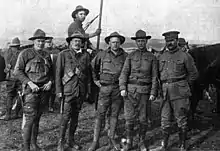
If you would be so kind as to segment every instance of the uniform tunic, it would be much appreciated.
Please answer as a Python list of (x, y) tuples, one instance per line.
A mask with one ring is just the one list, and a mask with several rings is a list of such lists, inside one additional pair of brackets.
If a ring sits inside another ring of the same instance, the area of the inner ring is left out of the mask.
[(120, 94), (119, 85), (119, 77), (125, 60), (127, 55), (124, 50), (120, 48), (116, 54), (113, 53), (110, 48), (106, 50), (99, 52), (96, 57), (92, 60), (93, 76), (94, 81), (95, 81), (99, 80), (102, 86), (101, 86), (98, 99), (97, 116), (97, 117), (103, 119), (105, 116), (106, 112), (110, 107), (111, 113), (111, 117), (117, 117), (119, 113), (122, 106), (123, 100)]
[(157, 80), (158, 74), (158, 67), (156, 58), (152, 53), (147, 51), (136, 50), (130, 54), (127, 57), (119, 79), (120, 90), (125, 90), (128, 92), (128, 96), (126, 98), (125, 96), (124, 107), (126, 123), (127, 124), (129, 125), (134, 123), (136, 119), (139, 119), (140, 123), (147, 125), (147, 117), (150, 113), (150, 108), (151, 104), (149, 100), (149, 96), (152, 95), (156, 96), (157, 94), (158, 84)]
[(178, 126), (179, 127), (185, 129), (187, 126), (187, 114), (189, 107), (189, 97), (191, 94), (189, 85), (197, 78), (198, 74), (195, 64), (192, 57), (187, 53), (182, 51), (177, 48), (178, 49), (172, 52), (168, 51), (167, 51), (160, 55), (158, 59), (159, 61), (159, 71), (161, 83), (162, 83), (163, 99), (164, 100), (161, 107), (161, 125), (163, 129), (169, 128), (171, 126), (171, 122), (170, 120), (172, 113), (172, 111), (174, 111), (174, 115), (177, 120)]

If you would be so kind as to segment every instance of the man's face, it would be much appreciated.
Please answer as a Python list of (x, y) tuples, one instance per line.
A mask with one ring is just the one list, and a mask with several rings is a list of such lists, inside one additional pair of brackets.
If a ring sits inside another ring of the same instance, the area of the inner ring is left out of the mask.
[(76, 51), (79, 51), (80, 50), (83, 43), (82, 44), (82, 39), (78, 38), (73, 38), (70, 42), (70, 48)]
[(112, 37), (111, 39), (110, 37), (109, 45), (111, 49), (111, 50), (116, 51), (120, 48), (120, 39), (117, 37)]
[(32, 42), (34, 42), (34, 46), (35, 50), (42, 50), (44, 47), (45, 43), (45, 39), (36, 39)]
[(166, 45), (169, 50), (175, 50), (177, 47), (178, 46), (177, 39), (171, 39), (173, 40), (166, 41)]
[(11, 47), (12, 51), (18, 51), (18, 50), (20, 46), (15, 46)]
[(45, 46), (43, 47), (48, 48), (52, 48), (53, 45), (52, 40), (52, 39), (47, 40), (45, 42)]
[(136, 39), (136, 42), (138, 49), (142, 50), (146, 48), (146, 45), (148, 40), (146, 39)]
[(86, 15), (85, 11), (80, 11), (76, 14), (76, 18), (78, 18), (82, 23), (85, 19), (86, 17)]

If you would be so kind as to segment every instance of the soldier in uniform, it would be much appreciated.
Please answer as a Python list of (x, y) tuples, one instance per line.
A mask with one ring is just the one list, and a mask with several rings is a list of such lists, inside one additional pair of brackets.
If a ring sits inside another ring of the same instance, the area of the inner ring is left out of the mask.
[[(9, 49), (6, 51), (5, 56), (5, 62), (6, 66), (4, 72), (5, 70), (6, 76), (6, 81), (7, 79), (6, 86), (6, 98), (7, 98), (6, 112), (5, 117), (2, 119), (9, 120), (11, 119), (11, 115), (12, 109), (13, 101), (16, 97), (17, 95), (17, 91), (21, 89), (21, 85), (20, 81), (16, 78), (15, 79), (14, 73), (13, 75), (15, 65), (19, 54), (20, 52), (20, 41), (18, 37), (17, 37), (13, 39), (9, 46)], [(21, 105), (22, 104), (18, 103), (15, 110), (15, 118), (19, 117), (18, 116), (18, 112), (20, 111)]]
[[(55, 81), (56, 66), (56, 62), (58, 54), (60, 51), (60, 50), (53, 47), (53, 37), (50, 38), (46, 40), (45, 41), (45, 51), (49, 53), (52, 61), (53, 71), (53, 76), (54, 80), (52, 81)], [(54, 111), (54, 103), (56, 98), (55, 89), (55, 83), (53, 83), (54, 85), (52, 87), (50, 96), (49, 101), (49, 111), (52, 112)]]
[(94, 82), (100, 89), (98, 100), (98, 104), (97, 109), (95, 122), (94, 135), (93, 142), (88, 150), (89, 151), (94, 151), (98, 148), (99, 144), (99, 140), (101, 128), (102, 125), (105, 121), (105, 116), (108, 109), (110, 108), (110, 121), (109, 142), (109, 147), (113, 147), (117, 150), (119, 149), (115, 141), (115, 134), (118, 118), (119, 113), (122, 106), (123, 100), (120, 94), (119, 85), (119, 81), (118, 79), (120, 75), (123, 65), (127, 55), (124, 50), (119, 46), (124, 43), (125, 39), (126, 38), (115, 32), (114, 32), (105, 38), (105, 43), (109, 44), (109, 48), (107, 50), (99, 52), (95, 58), (92, 61), (93, 76)]
[(148, 117), (150, 113), (151, 109), (151, 101), (153, 101), (157, 95), (158, 85), (157, 76), (158, 78), (158, 69), (157, 60), (155, 56), (151, 52), (147, 51), (146, 45), (151, 36), (146, 36), (146, 32), (142, 30), (138, 30), (136, 33), (136, 37), (131, 37), (131, 39), (136, 41), (138, 49), (129, 54), (125, 62), (119, 79), (119, 83), (121, 92), (121, 94), (124, 98), (124, 108), (126, 124), (127, 142), (124, 150), (130, 150), (132, 147), (134, 127), (137, 118), (138, 119), (137, 123), (139, 124), (139, 149), (142, 151), (146, 151), (148, 147), (145, 139), (145, 135), (147, 130), (148, 124)]
[(52, 62), (50, 56), (47, 52), (43, 50), (44, 48), (45, 41), (47, 38), (45, 32), (40, 29), (37, 29), (34, 34), (29, 40), (32, 40), (34, 44), (34, 47), (23, 50), (19, 55), (16, 63), (14, 72), (18, 79), (22, 82), (23, 96), (23, 121), (22, 125), (23, 147), (23, 151), (30, 151), (30, 143), (34, 151), (38, 151), (41, 150), (37, 143), (37, 139), (39, 128), (39, 123), (42, 113), (46, 110), (48, 106), (48, 102), (49, 92), (51, 88), (52, 82)]
[(64, 102), (63, 107), (63, 112), (61, 120), (60, 131), (59, 141), (57, 151), (64, 151), (64, 143), (65, 135), (68, 123), (70, 121), (69, 131), (68, 138), (68, 143), (69, 147), (78, 150), (81, 148), (74, 140), (74, 134), (76, 130), (78, 123), (78, 119), (79, 113), (81, 109), (81, 106), (87, 94), (85, 93), (89, 93), (90, 87), (89, 89), (91, 79), (89, 75), (91, 68), (90, 61), (90, 57), (89, 53), (85, 50), (81, 48), (86, 39), (84, 35), (78, 31), (76, 32), (66, 39), (66, 40), (69, 45), (69, 49), (64, 50), (58, 55), (57, 62), (56, 67), (57, 65), (56, 72), (56, 93), (58, 97), (63, 99)]
[[(74, 21), (69, 25), (68, 30), (68, 36), (70, 36), (76, 31), (78, 31), (85, 35), (86, 35), (87, 38), (92, 38), (101, 34), (101, 29), (97, 29), (96, 32), (89, 34), (85, 33), (85, 31), (82, 26), (82, 24), (84, 21), (86, 17), (89, 13), (89, 10), (80, 5), (78, 5), (74, 11), (72, 13), (72, 17)], [(86, 47), (87, 47), (93, 50), (96, 50), (92, 44), (88, 39), (86, 42)]]
[(189, 51), (188, 41), (187, 43), (186, 40), (183, 38), (178, 38), (178, 45), (182, 51), (187, 52)]
[(169, 51), (165, 51), (162, 55), (159, 56), (159, 70), (160, 82), (162, 83), (163, 101), (161, 104), (161, 127), (163, 131), (163, 139), (161, 149), (167, 151), (168, 149), (168, 141), (170, 133), (171, 127), (171, 117), (174, 116), (177, 121), (178, 126), (179, 130), (180, 147), (181, 151), (186, 150), (186, 146), (187, 122), (187, 116), (189, 108), (189, 98), (191, 94), (189, 85), (191, 85), (193, 81), (197, 78), (198, 74), (193, 58), (187, 53), (179, 50), (181, 49), (178, 46), (178, 37), (179, 31), (170, 31), (161, 35), (165, 36), (166, 45)]

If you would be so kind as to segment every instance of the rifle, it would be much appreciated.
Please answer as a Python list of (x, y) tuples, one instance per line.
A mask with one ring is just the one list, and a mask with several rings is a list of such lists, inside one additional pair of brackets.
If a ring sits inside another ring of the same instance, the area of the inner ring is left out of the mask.
[(99, 15), (98, 15), (89, 22), (85, 25), (84, 30), (86, 31), (91, 24), (97, 19)]

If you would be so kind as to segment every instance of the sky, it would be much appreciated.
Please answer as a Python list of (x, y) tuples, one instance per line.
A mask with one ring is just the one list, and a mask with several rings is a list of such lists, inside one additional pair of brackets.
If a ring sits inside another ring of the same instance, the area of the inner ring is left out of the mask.
[[(181, 33), (180, 37), (184, 37), (188, 40), (201, 41), (216, 42), (220, 42), (220, 0), (104, 0), (102, 22), (102, 38), (117, 30), (121, 34), (128, 37), (134, 36), (136, 31), (139, 29), (143, 29), (153, 38), (163, 39), (162, 33), (171, 30), (179, 30)], [(72, 21), (71, 14), (77, 5), (82, 5), (90, 10), (90, 12), (86, 18), (85, 23), (89, 21), (94, 17), (99, 14), (100, 0), (6, 0), (0, 0), (0, 39), (10, 39), (17, 36), (21, 39), (25, 40), (32, 36), (35, 30), (39, 28), (43, 29), (49, 36), (63, 38), (67, 38), (67, 28)], [(87, 31), (89, 33), (94, 32), (98, 26), (98, 18), (89, 28)]]

